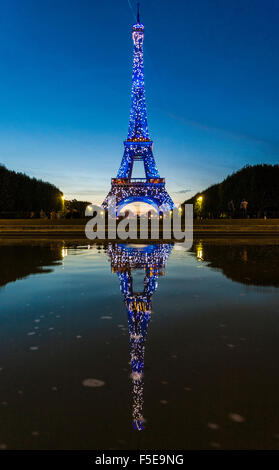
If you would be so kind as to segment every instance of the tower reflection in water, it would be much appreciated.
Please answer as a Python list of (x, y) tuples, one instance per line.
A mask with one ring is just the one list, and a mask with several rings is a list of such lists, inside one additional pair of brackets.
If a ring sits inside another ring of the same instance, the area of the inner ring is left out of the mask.
[[(152, 296), (158, 286), (158, 277), (165, 274), (165, 265), (173, 247), (171, 244), (151, 245), (141, 245), (135, 246), (118, 244), (116, 245), (109, 245), (108, 251), (111, 261), (111, 271), (117, 273), (120, 281), (120, 288), (123, 294), (128, 316), (130, 342), (131, 364), (132, 371), (131, 376), (133, 384), (133, 427), (138, 431), (144, 430), (144, 422), (143, 411), (144, 399), (143, 395), (144, 383), (144, 362), (145, 342), (149, 323), (152, 311)], [(144, 270), (144, 275), (143, 292), (136, 292), (133, 288), (133, 279), (132, 272), (136, 270)]]

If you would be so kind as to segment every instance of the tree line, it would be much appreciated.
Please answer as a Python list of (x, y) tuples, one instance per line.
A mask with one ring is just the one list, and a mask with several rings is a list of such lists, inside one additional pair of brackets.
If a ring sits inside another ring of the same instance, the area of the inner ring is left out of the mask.
[(9, 170), (5, 166), (0, 164), (0, 215), (15, 216), (27, 216), (31, 212), (39, 212), (41, 209), (47, 213), (53, 210), (58, 211), (63, 209), (63, 202), (62, 198), (63, 194), (57, 187), (50, 183), (30, 177), (25, 174)]
[(229, 207), (230, 201), (233, 201), (235, 209), (234, 217), (241, 216), (240, 203), (245, 199), (248, 203), (248, 213), (249, 217), (279, 217), (279, 165), (258, 164), (253, 166), (248, 165), (229, 176), (225, 180), (218, 184), (214, 184), (201, 193), (197, 193), (194, 197), (188, 200), (183, 204), (194, 204), (194, 212), (196, 216), (215, 218), (228, 216), (230, 213)]

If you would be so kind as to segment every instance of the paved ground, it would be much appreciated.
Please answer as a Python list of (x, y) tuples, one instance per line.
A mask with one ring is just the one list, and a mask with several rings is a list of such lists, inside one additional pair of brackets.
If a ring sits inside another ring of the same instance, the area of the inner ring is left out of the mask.
[[(87, 219), (54, 220), (56, 221), (35, 219), (15, 220), (0, 219), (0, 237), (5, 238), (12, 237), (51, 236), (73, 236), (84, 237), (84, 229)], [(252, 236), (272, 236), (279, 237), (279, 219), (211, 219), (211, 220), (194, 221), (194, 236), (243, 236), (247, 235)]]

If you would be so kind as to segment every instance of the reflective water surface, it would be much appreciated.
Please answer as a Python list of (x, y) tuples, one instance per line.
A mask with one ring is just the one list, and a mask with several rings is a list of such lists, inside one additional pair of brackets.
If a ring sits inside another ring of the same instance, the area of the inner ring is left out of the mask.
[(279, 289), (279, 243), (275, 240), (252, 240), (196, 240), (190, 252), (171, 244), (147, 245), (86, 245), (85, 241), (26, 240), (0, 241), (0, 449), (279, 449), (279, 443)]

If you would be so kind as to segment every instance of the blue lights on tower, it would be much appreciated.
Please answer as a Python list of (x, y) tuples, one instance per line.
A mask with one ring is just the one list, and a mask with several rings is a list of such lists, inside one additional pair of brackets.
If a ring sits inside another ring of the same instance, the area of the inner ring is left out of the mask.
[(145, 97), (144, 70), (143, 50), (144, 32), (144, 26), (138, 23), (133, 26), (133, 32), (132, 36), (134, 45), (133, 66), (132, 85), (132, 98), (129, 129), (127, 140), (134, 140), (132, 139), (150, 141), (147, 122), (147, 117)]
[[(171, 210), (174, 206), (173, 202), (165, 188), (165, 179), (161, 178), (153, 155), (153, 143), (150, 138), (147, 121), (147, 116), (145, 96), (144, 71), (143, 43), (144, 39), (144, 26), (140, 21), (139, 11), (138, 9), (137, 23), (133, 25), (133, 30), (132, 35), (134, 47), (133, 54), (132, 93), (129, 127), (127, 139), (124, 142), (124, 154), (117, 174), (117, 178), (113, 178), (110, 191), (102, 205), (106, 210), (110, 208), (110, 199), (115, 196), (118, 207), (134, 201), (131, 200), (146, 202), (152, 200), (155, 207), (160, 208), (158, 212), (166, 212)], [(135, 161), (142, 161), (144, 166), (145, 174), (146, 178), (140, 182), (132, 178), (133, 165)]]

